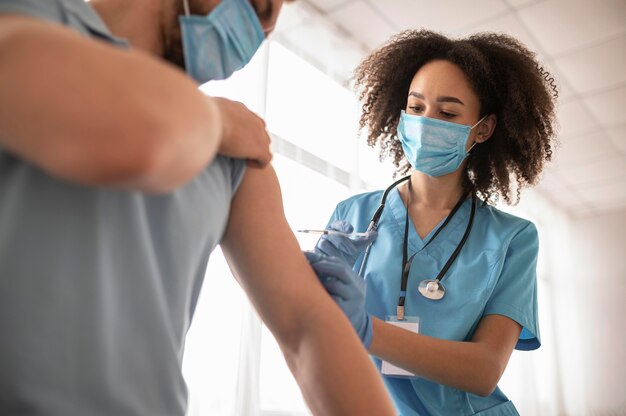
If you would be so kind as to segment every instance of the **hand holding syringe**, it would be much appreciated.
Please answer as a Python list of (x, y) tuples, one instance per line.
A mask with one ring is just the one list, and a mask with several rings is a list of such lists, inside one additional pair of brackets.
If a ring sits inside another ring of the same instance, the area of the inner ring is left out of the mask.
[(312, 229), (304, 229), (302, 230), (297, 230), (298, 232), (303, 233), (311, 234), (326, 235), (338, 235), (350, 238), (354, 238), (363, 237), (369, 236), (369, 234), (364, 232), (354, 232), (348, 233), (340, 231), (328, 229), (324, 230)]
[(298, 230), (298, 232), (321, 235), (315, 247), (314, 251), (325, 255), (343, 258), (349, 266), (354, 265), (359, 255), (364, 252), (369, 245), (375, 240), (377, 233), (374, 229), (364, 232), (354, 232), (354, 228), (348, 221), (338, 220), (330, 224), (327, 229), (308, 229)]

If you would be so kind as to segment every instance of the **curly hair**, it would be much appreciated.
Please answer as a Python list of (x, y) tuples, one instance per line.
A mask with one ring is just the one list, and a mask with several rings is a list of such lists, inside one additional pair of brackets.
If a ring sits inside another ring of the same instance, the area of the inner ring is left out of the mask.
[(494, 113), (498, 119), (491, 139), (475, 146), (469, 157), (463, 183), (464, 189), (475, 193), (486, 202), (494, 203), (501, 197), (509, 204), (518, 202), (521, 189), (537, 183), (545, 163), (550, 160), (555, 142), (555, 103), (558, 93), (554, 79), (537, 61), (534, 53), (512, 37), (495, 33), (481, 33), (460, 39), (451, 39), (435, 32), (424, 30), (407, 30), (396, 35), (365, 59), (356, 69), (353, 78), (362, 107), (359, 126), (368, 130), (367, 142), (371, 147), (380, 146), (380, 160), (390, 156), (397, 169), (395, 175), (406, 174), (410, 169), (396, 132), (401, 112), (405, 107), (412, 78), (424, 64), (434, 60), (446, 60), (458, 66), (463, 72), (479, 99), (481, 116)]

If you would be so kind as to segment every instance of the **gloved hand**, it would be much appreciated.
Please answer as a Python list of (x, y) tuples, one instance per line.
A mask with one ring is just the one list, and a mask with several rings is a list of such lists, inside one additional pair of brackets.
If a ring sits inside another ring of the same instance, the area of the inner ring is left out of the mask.
[[(350, 238), (346, 236), (334, 234), (329, 234), (323, 235), (318, 241), (314, 250), (318, 254), (324, 254), (328, 256), (341, 257), (351, 267), (353, 267), (358, 257), (377, 236), (377, 232), (373, 230), (368, 232), (366, 236)], [(349, 233), (353, 233), (353, 226), (348, 222), (341, 220), (336, 220), (326, 229)]]
[(371, 344), (373, 332), (371, 318), (365, 309), (366, 282), (344, 261), (337, 257), (333, 257), (313, 252), (307, 251), (305, 255), (323, 285), (348, 318), (366, 348)]

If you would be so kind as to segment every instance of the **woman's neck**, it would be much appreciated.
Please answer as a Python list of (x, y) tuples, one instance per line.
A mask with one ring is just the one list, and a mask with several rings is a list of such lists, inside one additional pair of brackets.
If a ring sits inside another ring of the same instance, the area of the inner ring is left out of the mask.
[(411, 193), (410, 197), (411, 205), (432, 210), (451, 210), (462, 196), (463, 190), (461, 174), (456, 172), (440, 177), (431, 177), (418, 171), (411, 172)]

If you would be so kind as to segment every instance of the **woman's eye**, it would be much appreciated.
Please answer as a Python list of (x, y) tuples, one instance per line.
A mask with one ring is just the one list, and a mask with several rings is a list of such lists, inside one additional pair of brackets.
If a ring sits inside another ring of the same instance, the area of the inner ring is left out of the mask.
[(445, 111), (441, 111), (442, 116), (444, 116), (446, 118), (451, 118), (456, 117), (456, 114), (450, 113)]
[(409, 106), (409, 110), (410, 108), (413, 112), (418, 113), (422, 111), (422, 107), (420, 106)]

